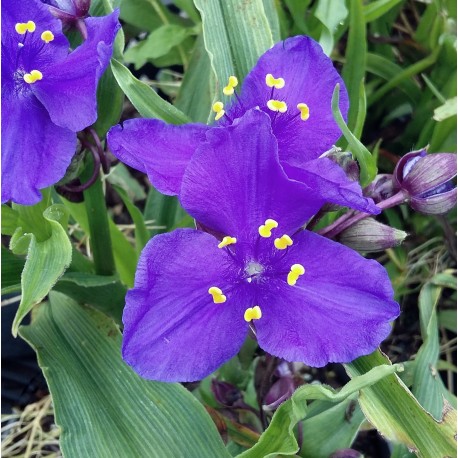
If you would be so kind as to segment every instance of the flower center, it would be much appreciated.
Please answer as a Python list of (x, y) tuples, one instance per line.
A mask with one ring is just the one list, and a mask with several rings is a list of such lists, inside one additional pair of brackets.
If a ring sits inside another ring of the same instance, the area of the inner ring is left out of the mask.
[(250, 261), (246, 264), (245, 268), (245, 272), (248, 276), (246, 281), (251, 282), (254, 277), (258, 277), (263, 273), (265, 269), (262, 265), (255, 261)]

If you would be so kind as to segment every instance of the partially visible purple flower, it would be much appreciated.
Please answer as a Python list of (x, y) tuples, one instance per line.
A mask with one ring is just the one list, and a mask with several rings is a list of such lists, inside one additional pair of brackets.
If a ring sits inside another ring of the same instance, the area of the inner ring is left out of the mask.
[(330, 362), (346, 362), (373, 351), (391, 331), (390, 321), (400, 314), (388, 277), (382, 266), (337, 243), (300, 228), (322, 204), (302, 183), (288, 179), (280, 165), (277, 141), (271, 130), (271, 118), (259, 110), (251, 110), (227, 128), (213, 129), (207, 133), (207, 141), (200, 145), (186, 169), (180, 197), (182, 205), (190, 214), (213, 232), (225, 234), (221, 241), (209, 233), (190, 229), (181, 229), (154, 237), (141, 253), (134, 288), (128, 292), (123, 316), (124, 330), (122, 351), (125, 361), (144, 378), (165, 381), (191, 381), (203, 378), (237, 353), (251, 328), (255, 331), (260, 346), (272, 355), (320, 367)]
[(454, 182), (457, 172), (457, 162), (456, 155), (451, 153), (445, 153), (427, 154), (426, 149), (410, 152), (401, 158), (394, 171), (393, 180), (395, 189), (404, 191), (407, 194), (410, 205), (414, 210), (427, 214), (442, 214), (447, 212), (456, 205), (457, 199), (456, 186)]
[(62, 32), (61, 23), (51, 15), (47, 6), (37, 0), (24, 1), (3, 0), (2, 8), (2, 202), (10, 200), (20, 204), (29, 205), (36, 203), (41, 199), (40, 189), (45, 188), (59, 181), (64, 175), (76, 148), (76, 133), (95, 122), (97, 115), (96, 96), (97, 84), (111, 57), (114, 38), (120, 26), (117, 11), (107, 16), (85, 19), (89, 38), (80, 46), (69, 54), (69, 44)]
[(380, 213), (371, 200), (363, 196), (359, 184), (347, 178), (344, 171), (331, 160), (320, 156), (332, 147), (341, 134), (332, 114), (331, 99), (336, 84), (340, 83), (340, 110), (345, 116), (348, 110), (348, 96), (343, 82), (333, 66), (332, 62), (323, 52), (319, 44), (309, 37), (297, 36), (278, 43), (262, 55), (243, 83), (240, 97), (234, 89), (239, 84), (236, 78), (228, 75), (229, 83), (222, 91), (233, 99), (226, 108), (220, 101), (213, 106), (216, 113), (216, 123), (213, 127), (200, 124), (190, 124), (179, 126), (169, 125), (157, 119), (132, 119), (112, 128), (108, 135), (108, 143), (114, 155), (130, 166), (146, 173), (154, 186), (161, 192), (168, 195), (179, 195), (184, 173), (189, 162), (200, 145), (206, 141), (206, 133), (217, 126), (227, 127), (249, 110), (257, 107), (268, 115), (273, 133), (277, 141), (280, 162), (289, 177), (305, 183), (328, 202), (351, 207), (370, 213)]

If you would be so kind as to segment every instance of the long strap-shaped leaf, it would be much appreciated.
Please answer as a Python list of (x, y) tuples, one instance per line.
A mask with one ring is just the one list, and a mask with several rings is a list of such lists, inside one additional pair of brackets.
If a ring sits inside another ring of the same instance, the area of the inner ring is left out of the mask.
[(213, 423), (201, 404), (181, 385), (146, 381), (138, 376), (122, 361), (120, 351), (121, 335), (114, 323), (104, 315), (89, 308), (84, 308), (60, 293), (51, 292), (50, 302), (40, 305), (32, 325), (20, 328), (20, 335), (34, 347), (50, 388), (55, 409), (56, 422), (62, 429), (60, 446), (66, 458), (79, 458), (84, 457), (111, 458), (115, 457), (132, 458), (142, 457), (223, 458), (230, 456), (226, 450)]

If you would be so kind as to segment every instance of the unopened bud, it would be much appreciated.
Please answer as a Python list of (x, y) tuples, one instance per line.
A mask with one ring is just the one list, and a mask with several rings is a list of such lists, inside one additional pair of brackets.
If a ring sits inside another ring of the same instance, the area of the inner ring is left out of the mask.
[(441, 214), (445, 213), (455, 206), (457, 200), (456, 187), (453, 181), (457, 173), (457, 168), (456, 155), (451, 153), (439, 153), (427, 155), (425, 149), (406, 154), (398, 163), (395, 169), (393, 179), (396, 189), (408, 192), (410, 205), (416, 211), (427, 214)]
[(396, 229), (381, 223), (372, 218), (366, 218), (351, 226), (340, 234), (337, 240), (341, 243), (355, 250), (362, 252), (375, 252), (384, 250), (399, 245), (407, 236), (406, 232)]
[(61, 20), (65, 28), (73, 27), (81, 20), (87, 17), (91, 4), (91, 0), (44, 0), (44, 3), (48, 4), (49, 9), (52, 15)]
[(287, 375), (278, 379), (271, 387), (264, 399), (263, 408), (264, 411), (273, 411), (277, 409), (284, 401), (290, 398), (294, 391), (296, 387), (293, 377), (291, 375)]
[(211, 383), (211, 390), (213, 393), (217, 402), (226, 407), (231, 407), (238, 402), (242, 400), (242, 395), (239, 389), (235, 386), (227, 382), (220, 381), (213, 379)]
[(372, 198), (376, 204), (387, 199), (395, 194), (393, 182), (393, 176), (390, 174), (378, 174), (375, 178), (367, 187), (363, 189), (363, 195)]

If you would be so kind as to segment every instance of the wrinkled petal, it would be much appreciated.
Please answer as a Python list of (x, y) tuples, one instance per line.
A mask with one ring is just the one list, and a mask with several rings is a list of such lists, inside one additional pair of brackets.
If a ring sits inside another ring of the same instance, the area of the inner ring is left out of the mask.
[[(223, 250), (217, 249), (217, 240), (209, 234), (189, 229), (180, 229), (170, 233), (156, 236), (146, 246), (141, 255), (137, 270), (134, 289), (128, 292), (123, 318), (124, 332), (122, 353), (125, 360), (141, 377), (162, 381), (194, 381), (204, 378), (237, 353), (246, 337), (248, 326), (243, 317), (249, 298), (244, 297), (244, 291), (229, 289), (234, 281), (233, 259)], [(218, 286), (228, 298), (225, 303), (215, 304), (207, 290), (212, 286)]]
[[(236, 103), (228, 111), (228, 116), (233, 119), (239, 117), (244, 111), (257, 106), (270, 115), (273, 121), (273, 131), (278, 140), (280, 160), (299, 168), (307, 161), (317, 158), (334, 144), (342, 134), (334, 119), (331, 107), (332, 94), (336, 84), (340, 83), (340, 110), (345, 118), (349, 107), (348, 96), (343, 81), (333, 66), (332, 62), (324, 53), (320, 45), (311, 38), (303, 36), (296, 36), (278, 43), (264, 54), (246, 78), (243, 84), (240, 103)], [(288, 108), (286, 114), (274, 113), (267, 108), (267, 103), (271, 98), (286, 102)], [(282, 77), (285, 81), (285, 87), (273, 91), (265, 83), (266, 74), (271, 74), (276, 78)], [(297, 108), (298, 103), (306, 103), (310, 110), (309, 120), (302, 121)]]
[(391, 331), (390, 322), (399, 315), (399, 306), (393, 299), (393, 291), (387, 274), (383, 267), (375, 261), (366, 259), (348, 248), (308, 231), (303, 231), (294, 238), (294, 243), (284, 258), (279, 261), (278, 271), (288, 272), (291, 265), (296, 263), (303, 264), (306, 273), (299, 278), (295, 286), (289, 286), (284, 278), (273, 279), (260, 303), (264, 315), (256, 323), (258, 342), (262, 348), (272, 354), (290, 361), (300, 361), (315, 367), (320, 367), (330, 362), (348, 362), (360, 356), (371, 353)]
[(88, 33), (88, 39), (64, 60), (48, 66), (43, 74), (43, 79), (33, 84), (32, 89), (34, 93), (47, 109), (54, 123), (76, 132), (81, 130), (95, 122), (97, 118), (97, 108), (96, 93), (98, 81), (108, 64), (112, 54), (114, 40), (120, 25), (118, 21), (119, 11), (117, 10), (107, 16), (89, 18), (85, 20)]
[(358, 182), (350, 180), (340, 166), (327, 158), (319, 158), (306, 163), (300, 168), (293, 167), (285, 165), (284, 168), (288, 176), (293, 179), (305, 183), (311, 188), (323, 199), (327, 202), (353, 208), (363, 212), (374, 214), (380, 214), (380, 209), (374, 204), (373, 199), (362, 196), (362, 190)]
[(199, 144), (205, 141), (205, 134), (209, 127), (199, 124), (189, 124), (178, 126), (167, 124), (161, 120), (151, 119), (133, 119), (111, 128), (107, 136), (108, 145), (115, 156), (123, 162), (136, 169), (148, 174), (150, 181), (161, 193), (169, 195), (178, 195), (184, 171), (196, 149)]
[(54, 184), (63, 177), (76, 148), (76, 136), (74, 132), (53, 124), (46, 110), (34, 96), (23, 98), (6, 98), (2, 100), (2, 202), (10, 200), (16, 203), (24, 205), (31, 205), (40, 201), (42, 197), (39, 190)]
[(278, 161), (277, 144), (271, 129), (270, 118), (260, 110), (251, 110), (229, 127), (210, 129), (207, 134), (207, 142), (198, 148), (186, 169), (180, 196), (183, 207), (202, 224), (212, 230), (251, 241), (259, 237), (257, 228), (269, 218), (277, 220), (284, 234), (301, 227), (319, 208), (324, 203), (314, 197), (307, 186), (295, 181), (288, 179)]

